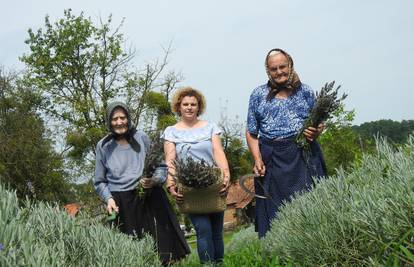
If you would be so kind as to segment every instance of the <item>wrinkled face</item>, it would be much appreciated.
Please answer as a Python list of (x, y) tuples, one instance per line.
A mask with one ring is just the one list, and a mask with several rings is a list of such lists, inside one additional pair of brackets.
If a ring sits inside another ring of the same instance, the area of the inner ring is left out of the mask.
[(268, 70), (270, 75), (274, 82), (278, 84), (282, 84), (286, 82), (288, 79), (290, 69), (287, 57), (281, 53), (278, 53), (278, 54), (270, 56), (267, 63), (268, 65)]
[(111, 126), (114, 132), (119, 135), (122, 135), (126, 133), (128, 129), (128, 123), (127, 116), (123, 108), (116, 108), (113, 113), (112, 115), (111, 122)]
[(182, 98), (180, 105), (180, 115), (182, 118), (193, 119), (197, 118), (198, 116), (199, 107), (198, 102), (196, 97), (192, 96), (186, 96)]

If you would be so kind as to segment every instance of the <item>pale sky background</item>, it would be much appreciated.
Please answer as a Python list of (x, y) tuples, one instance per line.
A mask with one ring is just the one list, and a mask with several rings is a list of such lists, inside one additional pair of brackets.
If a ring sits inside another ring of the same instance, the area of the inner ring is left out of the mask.
[(342, 91), (349, 95), (346, 101), (346, 109), (356, 109), (355, 124), (382, 119), (391, 119), (395, 120), (414, 119), (414, 94), (412, 78), (414, 71), (414, 1), (408, 0), (387, 1), (383, 0), (302, 1), (296, 0), (273, 1), (215, 0), (204, 1), (188, 0), (115, 1), (99, 0), (64, 0), (10, 1), (0, 0), (0, 65), (17, 70), (25, 68), (17, 58), (29, 50), (24, 42), (28, 28), (37, 29), (44, 26), (44, 18), (47, 13), (53, 22), (63, 16), (63, 9), (71, 8), (76, 16), (82, 11), (96, 22), (101, 17), (105, 18), (111, 13), (116, 26), (124, 16), (125, 22), (122, 30), (129, 44), (133, 45), (138, 51), (133, 63), (138, 66), (162, 56), (162, 46), (172, 41), (174, 51), (170, 58), (170, 68), (182, 72), (185, 78), (181, 85), (191, 85), (205, 93), (207, 100), (207, 112), (205, 118), (217, 122), (220, 117), (220, 107), (228, 102), (228, 115), (232, 118), (239, 116), (241, 121), (245, 121), (249, 95), (254, 88), (267, 80), (264, 68), (264, 57), (269, 49), (279, 47), (291, 54), (295, 63), (295, 68), (303, 82), (318, 90), (327, 81), (335, 80), (342, 85)]

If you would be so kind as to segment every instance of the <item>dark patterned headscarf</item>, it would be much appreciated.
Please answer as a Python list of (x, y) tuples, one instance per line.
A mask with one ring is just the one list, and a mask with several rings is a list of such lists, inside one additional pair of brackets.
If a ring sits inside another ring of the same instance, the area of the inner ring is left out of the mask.
[[(297, 74), (294, 70), (294, 66), (293, 61), (291, 57), (288, 53), (281, 49), (277, 48), (270, 50), (267, 54), (265, 61), (265, 64), (266, 72), (268, 76), (269, 80), (268, 79), (269, 92), (266, 100), (270, 100), (274, 98), (279, 91), (285, 90), (292, 91), (301, 85), (301, 82)], [(281, 84), (276, 83), (271, 76), (269, 72), (268, 60), (270, 56), (273, 56), (279, 53), (283, 54), (287, 59), (288, 61), (289, 72), (288, 75), (288, 79), (285, 83)]]
[[(113, 102), (108, 105), (107, 110), (106, 119), (107, 125), (109, 132), (105, 137), (102, 143), (102, 147), (109, 141), (113, 139), (124, 138), (127, 140), (127, 141), (136, 152), (140, 152), (140, 146), (136, 139), (135, 141), (134, 135), (136, 132), (136, 130), (133, 123), (131, 119), (130, 112), (126, 104), (122, 102), (116, 101), (118, 102)], [(114, 112), (116, 108), (122, 108), (124, 111), (127, 117), (128, 124), (128, 128), (127, 132), (122, 135), (118, 135), (113, 129), (111, 124), (111, 120)]]

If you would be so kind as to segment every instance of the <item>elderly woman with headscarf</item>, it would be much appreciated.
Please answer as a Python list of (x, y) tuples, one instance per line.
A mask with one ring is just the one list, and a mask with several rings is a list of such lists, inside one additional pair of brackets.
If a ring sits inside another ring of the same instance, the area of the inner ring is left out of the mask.
[(316, 128), (310, 127), (304, 130), (304, 134), (310, 144), (311, 150), (311, 156), (309, 160), (305, 160), (301, 149), (296, 145), (295, 138), (300, 131), (311, 110), (315, 103), (315, 97), (311, 88), (307, 85), (302, 83), (294, 70), (293, 61), (289, 54), (280, 49), (271, 49), (265, 58), (265, 65), (269, 82), (254, 89), (250, 97), (247, 121), (246, 141), (255, 161), (253, 169), (256, 176), (255, 181), (255, 192), (264, 198), (256, 198), (256, 227), (259, 237), (263, 237), (270, 228), (271, 220), (277, 216), (277, 212), (284, 201), (289, 201), (296, 192), (310, 189), (312, 185), (312, 178), (326, 175), (326, 169), (322, 153), (319, 146), (315, 140), (323, 129), (323, 124)]
[[(145, 233), (149, 234), (155, 239), (158, 253), (163, 264), (168, 264), (184, 257), (190, 252), (175, 215), (171, 208), (162, 185), (166, 178), (167, 169), (160, 171), (161, 165), (154, 173), (162, 176), (150, 179), (142, 176), (144, 168), (145, 157), (150, 145), (150, 140), (144, 132), (135, 129), (127, 106), (121, 102), (114, 102), (109, 105), (107, 111), (107, 119), (109, 134), (98, 142), (96, 149), (96, 163), (94, 185), (97, 192), (107, 205), (107, 210), (109, 214), (116, 212), (117, 216), (115, 223), (123, 233), (139, 238)], [(139, 183), (145, 188), (152, 188), (144, 197), (139, 196), (136, 189)]]

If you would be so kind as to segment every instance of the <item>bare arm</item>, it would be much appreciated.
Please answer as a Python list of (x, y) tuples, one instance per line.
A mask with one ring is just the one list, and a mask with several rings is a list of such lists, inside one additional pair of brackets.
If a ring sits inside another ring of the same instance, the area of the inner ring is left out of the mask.
[(250, 133), (251, 132), (246, 131), (246, 139), (248, 146), (249, 149), (252, 154), (253, 158), (255, 162), (254, 164), (253, 171), (256, 175), (264, 176), (265, 174), (265, 166), (262, 159), (259, 147), (259, 142), (257, 136)]
[(230, 185), (230, 173), (227, 159), (223, 149), (219, 135), (215, 134), (212, 138), (213, 154), (214, 159), (217, 165), (223, 172), (224, 177), (223, 182), (223, 189), (221, 190), (221, 194), (224, 195), (226, 194), (228, 189)]
[(165, 141), (164, 144), (164, 151), (166, 163), (168, 166), (168, 173), (167, 177), (166, 184), (167, 189), (170, 193), (178, 202), (182, 201), (183, 195), (177, 193), (177, 189), (172, 175), (174, 175), (175, 171), (174, 162), (176, 158), (176, 148), (174, 143), (173, 142)]

